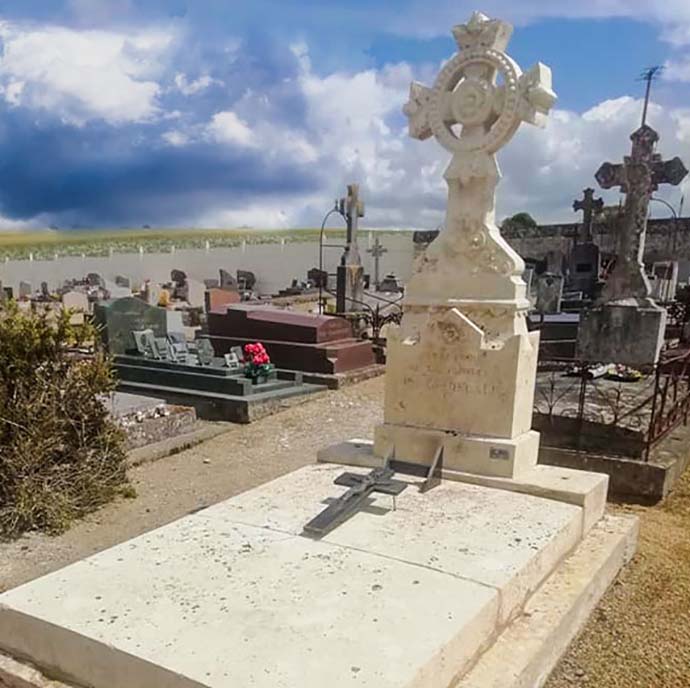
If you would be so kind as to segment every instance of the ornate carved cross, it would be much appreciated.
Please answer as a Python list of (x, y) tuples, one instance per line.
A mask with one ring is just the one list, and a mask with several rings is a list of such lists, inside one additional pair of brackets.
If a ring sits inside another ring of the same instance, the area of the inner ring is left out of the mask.
[(591, 243), (593, 239), (593, 220), (595, 212), (600, 212), (604, 206), (604, 202), (602, 198), (594, 199), (594, 189), (588, 188), (583, 191), (583, 200), (575, 200), (573, 204), (573, 210), (576, 212), (583, 211), (583, 223), (578, 238), (585, 243)]
[(631, 155), (625, 157), (623, 164), (604, 163), (595, 175), (600, 187), (607, 189), (618, 186), (626, 196), (623, 217), (617, 235), (617, 259), (616, 266), (607, 283), (602, 296), (603, 301), (615, 301), (630, 298), (648, 302), (651, 291), (649, 283), (644, 272), (643, 258), (650, 199), (660, 184), (679, 185), (688, 172), (680, 158), (663, 161), (660, 155), (654, 152), (659, 137), (656, 131), (645, 124), (631, 135), (632, 145)]
[[(494, 194), (499, 175), (495, 153), (511, 139), (523, 121), (542, 126), (556, 98), (551, 88), (551, 70), (540, 62), (524, 75), (514, 60), (504, 52), (512, 34), (511, 25), (476, 12), (467, 24), (456, 26), (452, 31), (460, 51), (443, 66), (432, 88), (415, 82), (411, 85), (409, 100), (404, 109), (409, 121), (410, 136), (422, 140), (434, 136), (453, 156), (445, 175), (449, 188), (446, 229), (428, 249), (416, 274), (408, 285), (408, 303), (441, 301), (449, 291), (433, 276), (446, 269), (465, 270), (468, 275), (487, 274), (478, 299), (512, 301), (522, 312), (528, 308), (524, 284), (518, 277), (524, 269), (523, 262), (502, 237), (495, 223)], [(458, 283), (451, 288), (473, 297), (471, 290)]]

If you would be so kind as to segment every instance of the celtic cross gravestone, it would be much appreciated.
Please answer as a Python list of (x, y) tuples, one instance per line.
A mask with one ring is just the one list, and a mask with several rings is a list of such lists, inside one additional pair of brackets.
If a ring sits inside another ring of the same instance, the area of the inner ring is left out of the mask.
[(469, 22), (452, 30), (460, 51), (445, 64), (431, 88), (413, 82), (405, 109), (412, 138), (434, 138), (453, 155), (445, 176), (449, 188), (445, 228), (428, 247), (408, 285), (404, 303), (404, 316), (399, 330), (389, 337), (384, 424), (376, 430), (375, 449), (380, 456), (394, 455), (401, 460), (430, 463), (441, 446), (446, 468), (511, 478), (536, 464), (539, 435), (530, 430), (538, 348), (538, 333), (528, 333), (526, 319), (529, 304), (522, 275), (525, 264), (503, 238), (495, 222), (494, 195), (500, 176), (495, 154), (510, 141), (523, 121), (542, 126), (556, 98), (551, 88), (551, 71), (540, 62), (525, 74), (505, 51), (512, 32), (511, 25), (476, 12)]

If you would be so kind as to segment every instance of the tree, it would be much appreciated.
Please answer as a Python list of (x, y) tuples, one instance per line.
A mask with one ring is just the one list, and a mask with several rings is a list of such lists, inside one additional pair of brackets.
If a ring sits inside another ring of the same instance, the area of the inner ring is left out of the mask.
[(506, 219), (501, 223), (501, 230), (507, 235), (515, 236), (521, 238), (534, 234), (539, 225), (530, 214), (526, 212), (520, 212)]
[(103, 396), (113, 390), (115, 385), (108, 359), (101, 352), (90, 358), (73, 354), (73, 349), (95, 338), (95, 330), (91, 325), (77, 326), (70, 324), (70, 312), (48, 313), (21, 312), (14, 301), (0, 306), (0, 466), (0, 537), (16, 537), (29, 529), (55, 533), (65, 530), (72, 521), (114, 498), (117, 494), (129, 492), (126, 474), (126, 458), (123, 433), (112, 420), (103, 402)]

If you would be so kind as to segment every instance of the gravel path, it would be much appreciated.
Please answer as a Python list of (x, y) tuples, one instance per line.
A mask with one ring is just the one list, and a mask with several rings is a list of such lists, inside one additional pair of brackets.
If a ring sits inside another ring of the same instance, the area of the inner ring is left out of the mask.
[[(330, 443), (355, 437), (372, 437), (374, 426), (382, 420), (383, 378), (376, 378), (291, 408), (249, 426), (229, 426), (228, 432), (196, 447), (151, 464), (141, 465), (130, 472), (139, 497), (133, 500), (121, 500), (97, 512), (58, 538), (32, 534), (14, 543), (0, 545), (0, 591), (15, 586), (176, 519), (192, 511), (223, 500), (314, 461), (317, 449)], [(690, 688), (690, 470), (668, 501), (658, 507), (612, 507), (616, 510), (639, 515), (642, 522), (639, 554), (611, 588), (583, 631), (544, 688)]]

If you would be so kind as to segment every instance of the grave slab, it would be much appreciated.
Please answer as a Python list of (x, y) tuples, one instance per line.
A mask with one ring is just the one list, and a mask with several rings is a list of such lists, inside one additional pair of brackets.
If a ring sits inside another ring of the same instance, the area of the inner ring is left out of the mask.
[(105, 688), (265, 686), (308, 686), (445, 687), (464, 672), (505, 622), (517, 616), (528, 598), (578, 544), (581, 532), (581, 509), (575, 505), (449, 481), (423, 495), (412, 485), (398, 497), (393, 511), (390, 495), (372, 498), (370, 505), (321, 541), (300, 536), (303, 524), (345, 489), (332, 483), (343, 467), (316, 464), (94, 556), (0, 596), (0, 651), (21, 660), (29, 660), (53, 677), (73, 684)]

